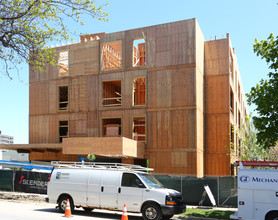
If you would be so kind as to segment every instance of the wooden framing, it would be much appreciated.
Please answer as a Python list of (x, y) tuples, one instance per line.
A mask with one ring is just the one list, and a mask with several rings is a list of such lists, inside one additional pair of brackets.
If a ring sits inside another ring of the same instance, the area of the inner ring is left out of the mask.
[(102, 70), (120, 69), (122, 65), (122, 45), (121, 41), (117, 41), (113, 42), (103, 43), (102, 46), (101, 58), (102, 64)]
[[(211, 175), (230, 175), (232, 159), (228, 156), (227, 147), (230, 143), (230, 134), (232, 124), (236, 128), (244, 122), (244, 118), (248, 114), (235, 51), (232, 47), (229, 36), (219, 40), (205, 41), (201, 30), (195, 18), (181, 21), (113, 33), (107, 34), (103, 33), (81, 36), (81, 43), (57, 47), (57, 51), (68, 51), (69, 73), (66, 77), (59, 77), (59, 69), (46, 63), (46, 72), (34, 72), (30, 68), (30, 112), (29, 116), (30, 144), (57, 143), (59, 139), (59, 121), (68, 120), (70, 125), (68, 139), (64, 138), (63, 143), (63, 152), (43, 151), (32, 155), (32, 159), (39, 160), (51, 160), (57, 158), (67, 160), (75, 158), (78, 154), (90, 152), (102, 152), (100, 156), (105, 157), (105, 152), (99, 148), (107, 149), (107, 157), (114, 157), (109, 146), (113, 145), (113, 140), (120, 144), (116, 147), (118, 153), (123, 161), (136, 163), (136, 144), (130, 149), (134, 153), (128, 153), (128, 147), (123, 151), (123, 141), (134, 143), (138, 135), (134, 135), (134, 118), (145, 117), (145, 144), (141, 143), (140, 152), (140, 158), (149, 159), (151, 167), (158, 173), (163, 173), (198, 176)], [(58, 111), (57, 106), (59, 95), (57, 89), (61, 85), (68, 85), (68, 111)], [(134, 94), (134, 79), (144, 79), (145, 83), (142, 95), (138, 93), (136, 98)], [(103, 120), (117, 118), (121, 120), (120, 127), (110, 123), (103, 124)], [(144, 41), (134, 48), (134, 40), (141, 39), (143, 34)], [(92, 142), (98, 139), (101, 144), (90, 148)], [(108, 137), (104, 137), (103, 128), (108, 128)], [(111, 101), (120, 100), (119, 103), (105, 103)], [(142, 124), (138, 123), (135, 127), (139, 128)], [(72, 155), (71, 149), (76, 155)]]
[(118, 107), (122, 105), (122, 97), (121, 80), (109, 80), (107, 81), (102, 81), (101, 85), (102, 85), (102, 107)]
[[(133, 66), (136, 67), (145, 66), (146, 64), (146, 45), (145, 40), (142, 36), (142, 38), (137, 38), (133, 40)], [(141, 43), (135, 43), (139, 41)]]
[(69, 75), (69, 71), (68, 52), (67, 50), (63, 51), (60, 51), (58, 54), (58, 58), (59, 56), (58, 60), (59, 72), (59, 76), (65, 76)]
[(132, 139), (145, 144), (146, 142), (146, 117), (144, 116), (134, 116), (132, 119)]
[(133, 78), (133, 97), (132, 95), (133, 102), (133, 106), (141, 106), (139, 105), (145, 106), (146, 104), (146, 77), (135, 77), (137, 78)]

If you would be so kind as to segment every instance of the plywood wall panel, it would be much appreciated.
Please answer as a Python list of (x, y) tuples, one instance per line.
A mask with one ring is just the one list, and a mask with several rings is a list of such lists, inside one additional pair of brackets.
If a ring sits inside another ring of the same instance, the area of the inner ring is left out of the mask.
[(87, 93), (87, 77), (85, 76), (81, 76), (79, 79), (79, 111), (86, 112), (87, 110), (87, 96), (88, 98)]
[(94, 111), (98, 110), (100, 105), (99, 100), (100, 102), (99, 83), (100, 83), (98, 77), (96, 76), (88, 76), (87, 81), (87, 95), (88, 111)]
[(87, 113), (71, 113), (70, 116), (70, 126), (69, 131), (70, 137), (87, 137), (88, 135), (87, 129), (88, 125), (87, 124), (88, 122), (88, 118)]
[(29, 131), (30, 129), (29, 142), (30, 144), (37, 143), (48, 143), (49, 141), (49, 116), (47, 115), (43, 116), (34, 116), (30, 117), (29, 122)]
[(79, 77), (78, 77), (71, 79), (71, 82), (69, 90), (69, 107), (71, 112), (79, 112)]
[(221, 39), (216, 41), (206, 41), (204, 45), (205, 45), (205, 74), (208, 75), (216, 75), (229, 74), (229, 41), (226, 37), (225, 39)]
[(30, 65), (29, 68), (29, 83), (37, 82), (39, 79), (38, 75), (38, 71), (33, 70), (33, 69)]
[(59, 128), (58, 130), (59, 124), (58, 117), (55, 115), (50, 115), (49, 120), (49, 143), (55, 143), (59, 142)]
[(174, 111), (173, 113), (172, 111), (173, 129), (173, 148), (190, 148), (189, 143), (189, 139), (195, 137), (189, 137), (189, 113), (190, 115), (189, 111)]
[(165, 174), (169, 173), (179, 175), (186, 175), (193, 176), (197, 175), (196, 160), (196, 152), (192, 152), (184, 150), (180, 151), (171, 151), (166, 150), (162, 151), (152, 151), (148, 153), (147, 157), (149, 158), (150, 162), (150, 167), (154, 168), (154, 173), (160, 173)]
[(224, 114), (220, 115), (209, 115), (207, 116), (206, 125), (206, 152), (213, 152), (218, 153), (216, 152), (224, 153), (228, 153), (228, 149), (224, 146), (229, 146), (229, 131), (230, 133), (229, 126), (229, 115), (227, 114)]
[(30, 84), (29, 87), (29, 115), (31, 115), (35, 114), (35, 107), (36, 99), (36, 95), (35, 90), (36, 92), (36, 87), (35, 85), (37, 84)]
[(205, 81), (204, 74), (202, 72), (201, 73), (197, 67), (196, 71), (196, 75), (195, 77), (196, 81), (195, 86), (196, 84), (196, 100), (195, 98), (196, 105), (201, 111), (205, 111), (205, 97), (206, 99), (205, 90)]
[(99, 112), (97, 111), (93, 111), (95, 112), (89, 112), (88, 115), (88, 126), (87, 124), (88, 130), (88, 137), (99, 137), (101, 136), (100, 131), (100, 127), (101, 127), (100, 123)]
[(58, 108), (58, 102), (57, 100), (58, 96), (57, 92), (58, 89), (55, 81), (49, 81), (49, 92), (48, 90), (49, 94), (49, 113), (52, 114), (56, 113)]
[(231, 171), (230, 166), (231, 168), (229, 155), (228, 155), (224, 153), (207, 153), (206, 156), (206, 164), (210, 164), (205, 166), (205, 175), (208, 176), (225, 176), (230, 175)]
[(156, 108), (157, 106), (157, 76), (157, 72), (148, 72), (147, 79), (147, 104), (148, 108)]
[(196, 105), (196, 84), (195, 73), (195, 69), (191, 67), (187, 68), (181, 68), (172, 70), (172, 90), (173, 90), (172, 94), (173, 106), (178, 107), (187, 106), (191, 106)]
[(229, 104), (230, 106), (229, 99), (230, 95), (229, 80), (229, 75), (214, 76), (210, 75), (212, 76), (206, 76), (205, 78), (206, 98), (206, 113), (209, 114), (214, 113), (212, 114), (219, 113), (227, 113), (230, 111)]
[(168, 107), (172, 106), (172, 77), (171, 70), (164, 70), (162, 71), (158, 71), (157, 74), (157, 81), (152, 83), (156, 83), (157, 84), (156, 87), (157, 89), (156, 94), (158, 94), (157, 99), (157, 107)]
[(49, 100), (48, 89), (49, 91), (48, 83), (46, 80), (45, 82), (39, 83), (35, 83), (30, 86), (30, 100), (29, 104), (30, 112), (31, 115), (44, 114), (48, 114), (49, 107)]

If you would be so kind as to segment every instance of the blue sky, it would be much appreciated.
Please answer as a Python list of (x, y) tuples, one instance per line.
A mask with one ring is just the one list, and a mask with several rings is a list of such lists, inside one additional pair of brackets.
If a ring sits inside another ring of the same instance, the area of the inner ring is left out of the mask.
[[(109, 5), (106, 9), (109, 13), (109, 21), (105, 22), (89, 19), (85, 20), (86, 26), (80, 26), (69, 23), (72, 29), (82, 33), (95, 33), (104, 32), (108, 33), (164, 23), (172, 22), (185, 19), (196, 18), (206, 40), (217, 37), (219, 39), (229, 33), (231, 38), (232, 44), (236, 52), (245, 93), (250, 91), (251, 87), (256, 85), (261, 78), (266, 78), (268, 71), (267, 64), (253, 53), (253, 44), (256, 37), (259, 39), (266, 39), (271, 32), (278, 36), (278, 9), (277, 0), (189, 0), (142, 0), (138, 1), (126, 0), (110, 0)], [(24, 64), (19, 72), (19, 76), (14, 72), (11, 73), (14, 79), (10, 80), (6, 77), (0, 74), (0, 130), (5, 134), (14, 136), (16, 144), (21, 144), (28, 143), (28, 126), (29, 102), (28, 79), (28, 66)], [(73, 36), (78, 42), (79, 36)], [(254, 107), (250, 106), (249, 113)], [(105, 1), (98, 0), (98, 4)]]

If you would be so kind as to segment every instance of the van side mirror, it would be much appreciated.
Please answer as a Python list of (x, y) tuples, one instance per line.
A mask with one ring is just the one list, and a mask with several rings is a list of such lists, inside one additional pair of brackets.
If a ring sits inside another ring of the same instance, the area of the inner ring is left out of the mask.
[(135, 182), (136, 187), (141, 188), (145, 188), (144, 184), (138, 179), (136, 179)]

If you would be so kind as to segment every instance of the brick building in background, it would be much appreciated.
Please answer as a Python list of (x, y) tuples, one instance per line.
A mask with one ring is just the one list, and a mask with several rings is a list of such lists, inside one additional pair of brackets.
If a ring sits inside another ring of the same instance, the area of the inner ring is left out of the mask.
[[(229, 35), (222, 39), (205, 41), (196, 19), (190, 19), (181, 21), (113, 33), (100, 33), (81, 37), (81, 42), (63, 46), (56, 47), (58, 66), (46, 65), (46, 72), (35, 72), (30, 69), (29, 145), (18, 145), (17, 149), (30, 152), (30, 160), (76, 160), (79, 155), (95, 154), (98, 159), (145, 165), (147, 160), (156, 173), (202, 176), (230, 175), (232, 159), (227, 153), (227, 148), (230, 144), (230, 133), (233, 126), (237, 128), (243, 123), (247, 114), (246, 103), (235, 52), (232, 47)], [(232, 132), (232, 140), (237, 144), (241, 144)]]

